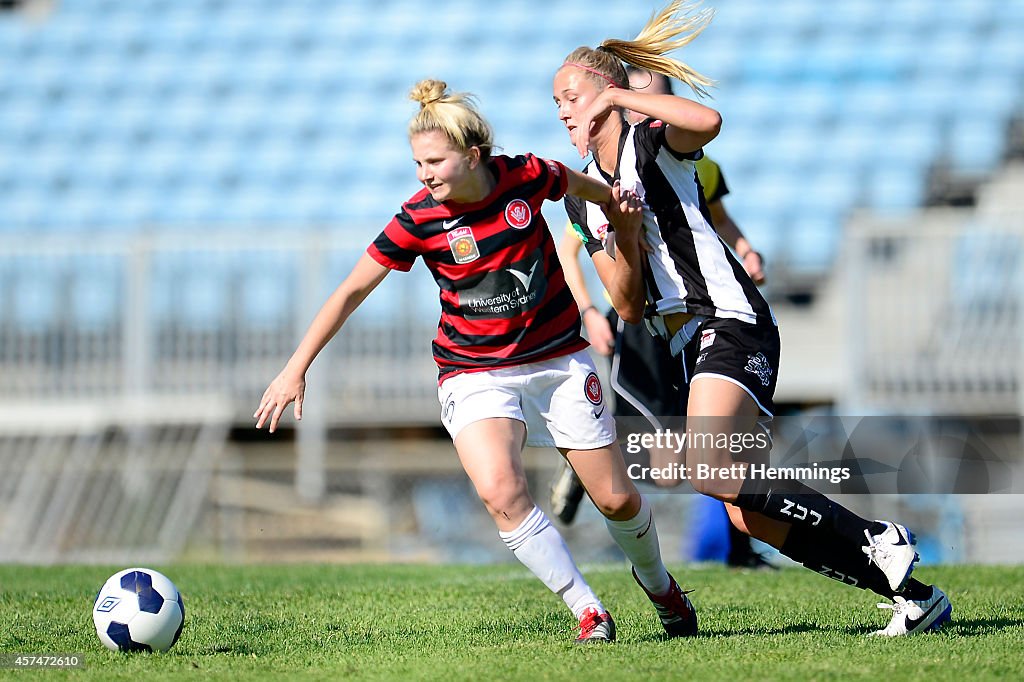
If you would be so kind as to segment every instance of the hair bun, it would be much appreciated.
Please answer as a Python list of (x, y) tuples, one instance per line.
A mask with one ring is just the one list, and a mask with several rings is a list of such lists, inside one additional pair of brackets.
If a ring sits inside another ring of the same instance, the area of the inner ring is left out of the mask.
[(447, 82), (431, 79), (424, 79), (415, 85), (408, 95), (410, 99), (419, 103), (423, 107), (442, 100), (447, 94)]

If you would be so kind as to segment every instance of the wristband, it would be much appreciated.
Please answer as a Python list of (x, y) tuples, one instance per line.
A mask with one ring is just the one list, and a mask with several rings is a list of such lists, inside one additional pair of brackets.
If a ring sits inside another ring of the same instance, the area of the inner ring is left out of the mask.
[(591, 305), (587, 306), (580, 311), (580, 316), (583, 317), (588, 311), (592, 310), (596, 311), (600, 313), (600, 312), (595, 305), (591, 304)]

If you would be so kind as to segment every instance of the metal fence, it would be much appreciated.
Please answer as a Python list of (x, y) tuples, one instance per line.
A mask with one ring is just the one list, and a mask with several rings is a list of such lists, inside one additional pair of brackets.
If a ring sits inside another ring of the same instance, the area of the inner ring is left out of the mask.
[(865, 216), (850, 224), (842, 266), (845, 270), (849, 388), (843, 402), (848, 414), (871, 413), (977, 415), (1024, 415), (1024, 328), (1021, 311), (1024, 304), (1024, 211), (935, 210), (894, 221)]
[[(437, 424), (436, 371), (428, 348), (437, 324), (436, 288), (424, 268), (389, 276), (321, 355), (308, 378), (306, 413), (295, 440), (256, 444), (227, 441), (229, 426), (248, 423), (262, 390), (281, 368), (317, 309), (364, 251), (338, 234), (194, 234), (151, 236), (8, 236), (0, 250), (0, 561), (161, 561), (181, 554), (215, 560), (348, 559), (493, 560), (506, 555), (447, 443), (417, 441), (366, 446), (329, 440), (330, 425)], [(1024, 212), (940, 211), (901, 221), (856, 219), (846, 236), (839, 266), (845, 286), (846, 354), (836, 360), (849, 375), (840, 410), (843, 414), (1021, 414), (1024, 337), (1020, 319), (1024, 277)], [(916, 511), (904, 500), (871, 499), (869, 513), (904, 516), (920, 512), (919, 526), (963, 550), (943, 559), (1019, 561), (1024, 549), (1006, 511), (1020, 508), (1016, 495), (988, 495), (971, 499), (941, 498)], [(678, 559), (690, 496), (659, 497), (670, 556)], [(615, 556), (595, 518), (575, 530), (593, 560)], [(528, 460), (535, 495), (541, 500), (556, 453)], [(816, 341), (810, 333), (803, 339), (789, 338), (785, 353), (798, 357)]]
[[(264, 388), (282, 367), (317, 310), (363, 252), (365, 244), (353, 244), (341, 235), (307, 234), (282, 236), (197, 233), (153, 236), (8, 235), (0, 249), (0, 373), (5, 401), (99, 400), (131, 395), (216, 396), (233, 406), (238, 417), (253, 411)], [(338, 339), (325, 350), (309, 378), (310, 391), (327, 398), (327, 418), (332, 424), (423, 423), (436, 421), (436, 371), (429, 352), (439, 312), (436, 289), (424, 267), (407, 274), (392, 274), (355, 314)]]

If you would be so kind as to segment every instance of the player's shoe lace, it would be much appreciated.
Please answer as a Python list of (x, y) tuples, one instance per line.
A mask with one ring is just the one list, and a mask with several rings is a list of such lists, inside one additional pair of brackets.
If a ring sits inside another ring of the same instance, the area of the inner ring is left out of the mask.
[(574, 520), (585, 491), (582, 484), (572, 468), (564, 459), (552, 482), (550, 500), (552, 512), (563, 524), (570, 525)]
[(885, 575), (892, 591), (900, 591), (910, 576), (919, 557), (914, 548), (916, 541), (912, 533), (900, 524), (879, 521), (887, 526), (881, 534), (871, 535), (868, 529), (864, 531), (868, 543), (861, 549), (868, 557)]
[(645, 587), (633, 568), (633, 576), (655, 607), (664, 628), (669, 637), (695, 636), (698, 631), (698, 621), (695, 609), (687, 596), (690, 591), (683, 591), (673, 577), (669, 573), (670, 589), (666, 595), (654, 595)]
[(898, 637), (936, 630), (950, 620), (952, 607), (948, 597), (939, 589), (933, 585), (930, 598), (920, 601), (909, 600), (895, 595), (893, 604), (879, 603), (878, 608), (892, 610), (892, 617), (889, 623), (884, 629), (871, 633), (876, 636)]
[(588, 607), (582, 614), (578, 627), (580, 633), (574, 643), (584, 644), (614, 641), (616, 637), (615, 624), (608, 612), (599, 612), (593, 607)]

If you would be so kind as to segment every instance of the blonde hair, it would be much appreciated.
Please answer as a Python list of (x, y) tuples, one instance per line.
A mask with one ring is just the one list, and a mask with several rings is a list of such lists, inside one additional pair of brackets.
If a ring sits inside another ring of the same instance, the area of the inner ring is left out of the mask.
[(420, 110), (411, 120), (408, 127), (409, 136), (436, 130), (442, 132), (456, 148), (467, 152), (473, 145), (481, 149), (481, 157), (484, 161), (489, 158), (494, 147), (492, 128), (476, 108), (475, 99), (470, 93), (449, 93), (446, 82), (432, 79), (425, 79), (416, 84), (409, 94), (409, 98), (420, 104)]
[[(590, 73), (590, 77), (603, 86), (606, 81), (623, 88), (628, 88), (628, 77), (623, 62), (632, 66), (676, 78), (688, 85), (699, 96), (709, 96), (707, 89), (715, 83), (680, 60), (665, 55), (689, 44), (707, 27), (714, 15), (714, 10), (707, 8), (697, 11), (698, 5), (679, 0), (673, 0), (659, 12), (654, 13), (634, 40), (607, 39), (596, 49), (583, 46), (572, 51), (565, 59), (565, 63), (583, 68)], [(605, 82), (598, 81), (594, 78), (602, 78)]]

